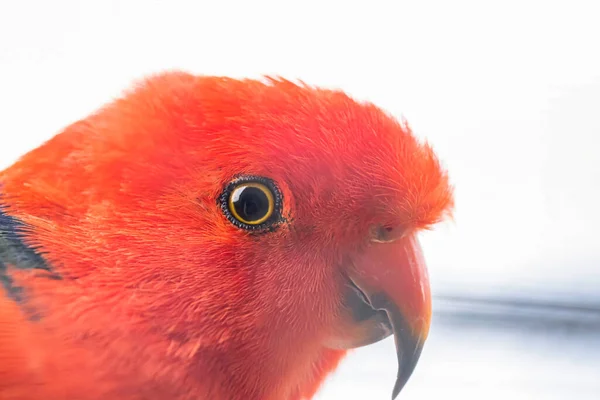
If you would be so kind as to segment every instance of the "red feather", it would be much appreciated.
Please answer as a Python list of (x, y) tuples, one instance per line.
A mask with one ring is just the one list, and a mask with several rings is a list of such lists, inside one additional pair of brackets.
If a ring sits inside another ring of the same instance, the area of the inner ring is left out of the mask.
[[(152, 77), (86, 119), (77, 122), (0, 174), (1, 203), (8, 207), (5, 212), (28, 225), (22, 240), (42, 253), (53, 272), (9, 269), (15, 285), (23, 287), (26, 305), (40, 315), (36, 321), (0, 291), (0, 398), (7, 400), (52, 399), (299, 399), (312, 396), (326, 375), (335, 368), (345, 351), (327, 349), (323, 344), (338, 313), (342, 254), (361, 246), (366, 229), (376, 221), (418, 231), (440, 221), (452, 208), (452, 192), (447, 176), (429, 146), (418, 142), (407, 128), (370, 103), (358, 103), (341, 92), (318, 89), (279, 79), (262, 81), (195, 76), (174, 71)], [(284, 197), (283, 213), (288, 222), (267, 235), (254, 236), (230, 224), (215, 203), (225, 184), (239, 174), (265, 175), (278, 183)]]

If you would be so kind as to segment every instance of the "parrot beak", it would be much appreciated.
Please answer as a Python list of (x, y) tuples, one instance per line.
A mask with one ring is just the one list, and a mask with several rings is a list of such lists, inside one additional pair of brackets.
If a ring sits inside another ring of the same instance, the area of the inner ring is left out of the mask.
[[(361, 331), (365, 335), (356, 342), (362, 344), (373, 343), (386, 337), (393, 331), (398, 359), (398, 369), (397, 378), (391, 399), (395, 399), (410, 377), (417, 363), (429, 331), (431, 316), (431, 299), (428, 275), (420, 244), (414, 235), (388, 240), (373, 240), (366, 249), (353, 259), (353, 264), (348, 276), (355, 290), (349, 292), (360, 298), (363, 304), (359, 307), (357, 299), (346, 303), (353, 306), (355, 319), (365, 327)], [(371, 313), (364, 311), (367, 306), (371, 309)], [(357, 319), (358, 314), (363, 317)], [(364, 323), (371, 321), (370, 325)]]

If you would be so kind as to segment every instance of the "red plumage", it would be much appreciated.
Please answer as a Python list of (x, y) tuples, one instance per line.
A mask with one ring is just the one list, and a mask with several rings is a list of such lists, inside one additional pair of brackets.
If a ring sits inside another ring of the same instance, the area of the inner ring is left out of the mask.
[[(340, 92), (318, 89), (279, 79), (262, 81), (195, 76), (178, 71), (151, 77), (84, 120), (78, 121), (0, 174), (0, 202), (7, 215), (26, 224), (18, 232), (23, 242), (41, 254), (51, 270), (20, 268), (5, 260), (6, 274), (24, 293), (19, 303), (0, 292), (0, 398), (8, 400), (51, 399), (299, 399), (312, 396), (346, 351), (329, 344), (346, 318), (343, 311), (345, 261), (365, 249), (373, 226), (393, 227), (407, 236), (438, 222), (452, 210), (452, 189), (430, 146), (418, 142), (407, 128), (371, 104), (357, 102)], [(217, 201), (225, 186), (239, 175), (265, 176), (277, 183), (282, 196), (281, 220), (274, 229), (259, 234), (235, 227), (224, 215)]]

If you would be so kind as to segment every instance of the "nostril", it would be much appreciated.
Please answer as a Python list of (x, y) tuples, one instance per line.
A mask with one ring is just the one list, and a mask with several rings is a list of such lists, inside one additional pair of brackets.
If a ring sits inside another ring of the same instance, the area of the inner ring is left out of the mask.
[(404, 236), (404, 230), (401, 226), (382, 225), (378, 225), (372, 229), (372, 241), (376, 242), (385, 243), (392, 242), (399, 239)]

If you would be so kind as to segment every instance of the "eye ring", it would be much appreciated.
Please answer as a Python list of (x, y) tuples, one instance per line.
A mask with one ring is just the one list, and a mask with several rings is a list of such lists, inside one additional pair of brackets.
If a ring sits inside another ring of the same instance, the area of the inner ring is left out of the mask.
[(231, 223), (240, 228), (251, 231), (262, 230), (281, 220), (281, 210), (282, 198), (281, 193), (275, 184), (272, 180), (264, 177), (254, 176), (243, 176), (234, 180), (227, 185), (219, 198), (219, 203), (224, 214)]

